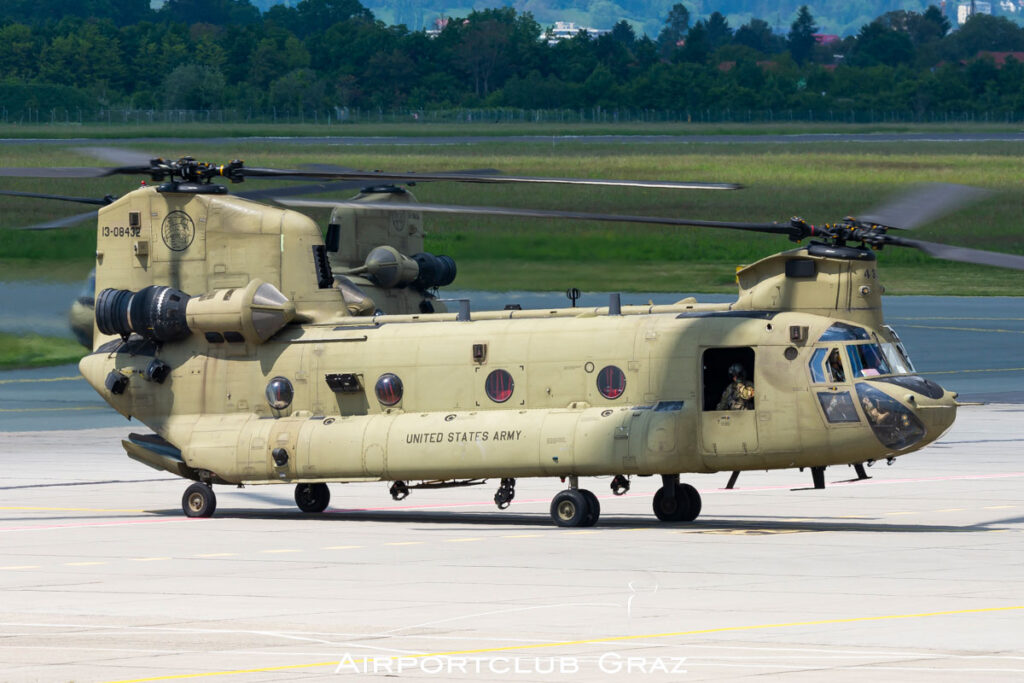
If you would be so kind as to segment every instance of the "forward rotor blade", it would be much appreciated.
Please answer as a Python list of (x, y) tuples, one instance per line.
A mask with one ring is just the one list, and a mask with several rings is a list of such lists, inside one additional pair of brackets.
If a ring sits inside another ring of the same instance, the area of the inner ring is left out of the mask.
[(398, 173), (376, 172), (327, 172), (243, 167), (239, 172), (246, 177), (291, 178), (317, 178), (339, 180), (366, 180), (373, 184), (403, 183), (433, 181), (445, 181), (475, 183), (561, 184), (566, 185), (655, 188), (660, 189), (688, 189), (731, 190), (741, 188), (738, 184), (670, 181), (622, 180), (519, 176), (492, 176), (461, 173)]
[(30, 198), (47, 199), (72, 202), (105, 206), (111, 202), (106, 198), (93, 198), (68, 196), (5, 190), (0, 190), (0, 195), (4, 196), (25, 197)]
[(38, 167), (34, 168), (18, 167), (5, 167), (0, 169), (0, 177), (10, 177), (59, 178), (89, 178), (104, 177), (112, 174), (112, 168), (88, 167), (52, 167), (46, 168)]
[(960, 247), (917, 240), (898, 238), (891, 238), (890, 243), (916, 248), (931, 256), (940, 259), (1020, 270), (1024, 270), (1024, 256), (1019, 255)]
[(70, 227), (88, 219), (95, 219), (97, 214), (95, 210), (82, 213), (32, 225), (16, 227), (15, 230), (43, 230), (60, 229)]
[(912, 229), (937, 219), (967, 205), (980, 201), (993, 193), (985, 189), (964, 185), (944, 183), (933, 183), (917, 187), (866, 213), (857, 217), (861, 223), (871, 223), (891, 228)]
[(282, 199), (278, 202), (288, 206), (318, 208), (343, 208), (367, 211), (392, 211), (476, 215), (481, 215), (616, 222), (731, 229), (789, 235), (794, 234), (794, 228), (788, 224), (768, 223), (747, 223), (697, 220), (648, 216), (622, 215), (567, 211), (525, 209), (410, 203), (360, 202)]
[[(323, 172), (332, 173), (366, 173), (358, 169), (328, 164), (303, 164), (298, 167), (305, 171)], [(501, 170), (490, 168), (485, 168), (481, 169), (467, 169), (450, 172), (462, 175), (485, 175), (490, 176), (497, 175), (501, 175)]]

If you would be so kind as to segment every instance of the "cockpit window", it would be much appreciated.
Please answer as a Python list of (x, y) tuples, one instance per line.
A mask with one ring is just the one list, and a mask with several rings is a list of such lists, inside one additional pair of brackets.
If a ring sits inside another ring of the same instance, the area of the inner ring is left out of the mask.
[(869, 340), (870, 338), (867, 332), (864, 328), (854, 326), (840, 322), (836, 322), (829, 327), (821, 336), (818, 341), (820, 342), (835, 341), (852, 341)]
[(840, 392), (836, 393), (822, 392), (818, 392), (817, 397), (829, 422), (834, 423), (850, 423), (859, 422), (860, 420), (849, 392)]
[(846, 374), (843, 366), (841, 353), (837, 346), (830, 349), (816, 349), (813, 354), (809, 366), (813, 383), (819, 384), (826, 383), (844, 383), (846, 379)]
[(909, 374), (914, 372), (913, 366), (910, 363), (909, 358), (905, 357), (900, 351), (898, 345), (890, 343), (882, 343), (881, 348), (886, 360), (892, 369), (893, 374)]
[(889, 325), (884, 325), (884, 329), (888, 332), (891, 342), (882, 344), (883, 351), (886, 355), (888, 361), (896, 374), (907, 374), (916, 372), (914, 365), (900, 337), (894, 328)]
[(907, 448), (921, 440), (925, 434), (925, 428), (918, 418), (909, 410), (896, 400), (867, 383), (856, 383), (856, 388), (862, 409), (877, 438), (888, 448), (895, 450)]
[(881, 350), (877, 344), (860, 344), (846, 346), (854, 378), (872, 377), (893, 374), (883, 355)]
[(825, 375), (824, 368), (824, 360), (829, 350), (827, 349), (816, 349), (813, 354), (809, 366), (813, 383), (820, 384), (827, 382)]

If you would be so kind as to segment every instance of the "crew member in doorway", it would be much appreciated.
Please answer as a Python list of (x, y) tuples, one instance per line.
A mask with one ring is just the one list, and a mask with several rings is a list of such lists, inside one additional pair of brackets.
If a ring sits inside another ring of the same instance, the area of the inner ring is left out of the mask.
[(754, 408), (754, 383), (746, 378), (746, 371), (743, 365), (739, 363), (735, 363), (729, 367), (728, 372), (732, 380), (724, 392), (715, 410), (749, 410)]

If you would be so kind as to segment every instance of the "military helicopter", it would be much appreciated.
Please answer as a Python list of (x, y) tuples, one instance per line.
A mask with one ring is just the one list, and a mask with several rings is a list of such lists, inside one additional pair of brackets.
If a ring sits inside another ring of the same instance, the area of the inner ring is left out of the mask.
[[(306, 513), (323, 512), (330, 502), (329, 483), (386, 482), (394, 499), (422, 489), (500, 482), (493, 500), (503, 510), (513, 501), (517, 477), (558, 477), (565, 485), (552, 498), (550, 516), (559, 527), (589, 526), (598, 522), (601, 504), (579, 479), (607, 475), (616, 495), (629, 491), (633, 477), (660, 476), (652, 512), (663, 522), (693, 521), (703, 508), (697, 489), (680, 481), (680, 473), (807, 467), (818, 485), (826, 466), (896, 458), (937, 440), (955, 421), (957, 395), (917, 375), (897, 334), (884, 323), (875, 248), (909, 246), (946, 258), (1024, 268), (1024, 257), (927, 243), (888, 234), (900, 216), (853, 219), (816, 227), (796, 218), (784, 223), (746, 223), (472, 207), (459, 210), (652, 223), (773, 233), (812, 243), (771, 256), (738, 270), (739, 297), (731, 304), (701, 304), (689, 298), (668, 306), (623, 306), (614, 295), (606, 308), (472, 312), (464, 303), (457, 312), (354, 316), (333, 281), (322, 233), (305, 215), (239, 198), (211, 180), (296, 175), (298, 171), (248, 168), (238, 161), (220, 167), (185, 159), (117, 173), (145, 173), (164, 184), (140, 188), (100, 209), (97, 231), (95, 350), (79, 364), (83, 376), (112, 407), (153, 430), (121, 441), (131, 459), (194, 481), (184, 492), (181, 508), (188, 517), (212, 516), (216, 508), (215, 485), (293, 484), (297, 506)], [(464, 182), (559, 182), (726, 189), (702, 184), (507, 178), (444, 178)], [(721, 402), (736, 381), (741, 382), (740, 405)], [(418, 212), (455, 210), (419, 204)]]

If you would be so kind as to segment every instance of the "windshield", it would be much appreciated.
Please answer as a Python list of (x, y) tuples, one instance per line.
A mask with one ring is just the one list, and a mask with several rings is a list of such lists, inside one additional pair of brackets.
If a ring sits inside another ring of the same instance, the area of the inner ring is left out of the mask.
[(854, 378), (873, 377), (892, 374), (892, 371), (884, 356), (878, 344), (868, 344), (848, 345), (847, 350)]
[(898, 345), (890, 343), (882, 343), (881, 348), (886, 360), (891, 368), (894, 374), (909, 374), (915, 371), (910, 363), (909, 359), (902, 354)]

